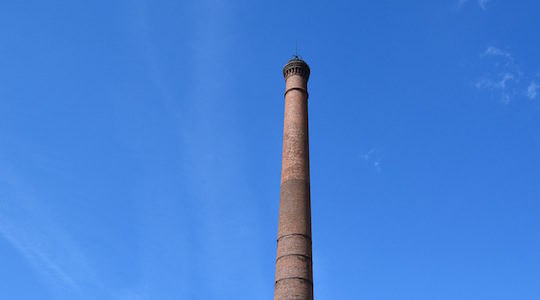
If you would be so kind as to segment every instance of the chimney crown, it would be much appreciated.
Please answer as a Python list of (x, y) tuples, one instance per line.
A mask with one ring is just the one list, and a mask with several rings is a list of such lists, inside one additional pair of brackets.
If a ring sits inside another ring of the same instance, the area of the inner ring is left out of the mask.
[(301, 58), (297, 55), (294, 55), (288, 62), (284, 67), (283, 72), (283, 74), (286, 81), (288, 77), (292, 75), (299, 75), (306, 78), (306, 82), (309, 78), (310, 73), (310, 69), (307, 63)]

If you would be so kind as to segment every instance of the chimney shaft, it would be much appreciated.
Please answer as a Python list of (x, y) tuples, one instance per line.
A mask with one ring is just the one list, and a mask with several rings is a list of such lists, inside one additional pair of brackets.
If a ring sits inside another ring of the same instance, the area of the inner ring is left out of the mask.
[(308, 97), (307, 84), (310, 73), (310, 67), (302, 60), (296, 56), (285, 65), (283, 72), (286, 81), (282, 165), (279, 219), (274, 300), (313, 300), (313, 295), (311, 220), (309, 163), (308, 128)]

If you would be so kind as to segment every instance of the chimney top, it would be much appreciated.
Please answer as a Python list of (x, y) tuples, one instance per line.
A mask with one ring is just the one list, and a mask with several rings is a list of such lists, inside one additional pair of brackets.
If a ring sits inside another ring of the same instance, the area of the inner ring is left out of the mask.
[(309, 78), (310, 73), (310, 69), (308, 65), (300, 56), (296, 55), (294, 55), (288, 62), (284, 67), (283, 72), (283, 73), (285, 80), (290, 76), (293, 75), (299, 75), (305, 77), (307, 82)]

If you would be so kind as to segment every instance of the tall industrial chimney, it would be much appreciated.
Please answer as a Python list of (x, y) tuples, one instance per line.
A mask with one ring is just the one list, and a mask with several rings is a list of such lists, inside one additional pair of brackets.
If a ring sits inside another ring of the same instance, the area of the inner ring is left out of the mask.
[(307, 84), (310, 73), (310, 69), (306, 62), (295, 55), (284, 67), (283, 74), (286, 82), (285, 95), (285, 103), (282, 164), (279, 217), (274, 300), (313, 300), (313, 294), (311, 220), (308, 127), (308, 97)]

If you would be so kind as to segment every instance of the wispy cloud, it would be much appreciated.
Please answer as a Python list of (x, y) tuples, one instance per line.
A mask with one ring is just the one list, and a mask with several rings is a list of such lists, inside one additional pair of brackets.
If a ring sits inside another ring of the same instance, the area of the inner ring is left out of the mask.
[(530, 99), (536, 99), (540, 85), (538, 81), (539, 74), (535, 76), (523, 71), (521, 66), (516, 61), (515, 57), (509, 52), (494, 46), (489, 46), (480, 55), (482, 62), (486, 64), (483, 71), (484, 75), (475, 82), (475, 87), (479, 90), (489, 92), (494, 98), (499, 98), (502, 103), (507, 104), (516, 98), (523, 98), (524, 96)]
[(527, 90), (526, 94), (529, 99), (535, 99), (537, 95), (537, 91), (540, 87), (540, 84), (534, 81), (530, 83), (527, 89)]
[(362, 155), (363, 160), (364, 160), (372, 165), (372, 166), (378, 173), (382, 172), (382, 170), (381, 161), (380, 161), (378, 152), (376, 148), (373, 148), (369, 150), (369, 151)]
[(477, 89), (490, 92), (495, 98), (499, 98), (502, 103), (507, 104), (511, 102), (514, 97), (522, 93), (520, 91), (523, 87), (519, 85), (524, 76), (520, 66), (516, 63), (513, 55), (509, 52), (494, 46), (489, 46), (480, 56), (483, 61), (487, 63), (484, 73), (486, 74), (476, 81), (475, 85)]
[[(492, 0), (475, 0), (475, 1), (479, 6), (482, 10), (486, 10), (488, 5), (488, 3)], [(468, 0), (459, 0), (458, 5), (458, 7), (460, 7), (467, 3), (467, 2), (471, 2)]]
[(500, 56), (505, 57), (509, 59), (513, 59), (512, 55), (508, 52), (502, 50), (496, 47), (492, 46), (491, 46), (486, 49), (486, 51), (481, 55), (484, 56)]
[(509, 73), (503, 73), (499, 75), (501, 77), (498, 79), (494, 80), (486, 78), (481, 79), (476, 83), (476, 87), (480, 89), (483, 88), (488, 88), (499, 89), (503, 90), (507, 87), (507, 83), (510, 81), (516, 80), (513, 74)]
[(477, 81), (476, 86), (479, 89), (487, 89), (493, 91), (491, 92), (496, 92), (500, 93), (500, 99), (502, 103), (507, 104), (511, 101), (513, 94), (512, 92), (508, 91), (507, 87), (509, 82), (513, 82), (515, 79), (514, 75), (510, 73), (502, 73), (504, 74), (499, 74), (499, 78), (494, 79), (488, 78), (483, 78)]
[(480, 7), (484, 10), (488, 9), (487, 8), (487, 5), (490, 0), (478, 0), (478, 3)]

